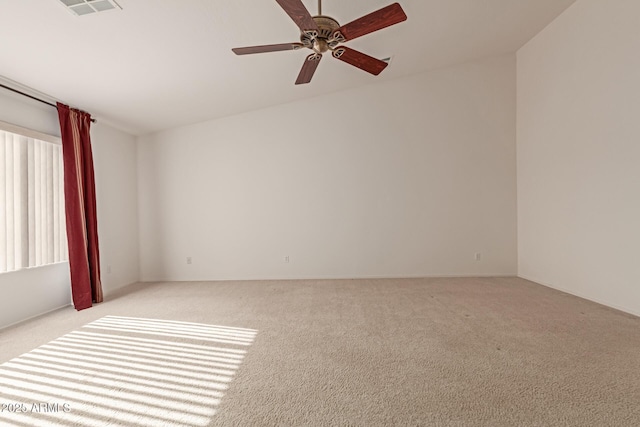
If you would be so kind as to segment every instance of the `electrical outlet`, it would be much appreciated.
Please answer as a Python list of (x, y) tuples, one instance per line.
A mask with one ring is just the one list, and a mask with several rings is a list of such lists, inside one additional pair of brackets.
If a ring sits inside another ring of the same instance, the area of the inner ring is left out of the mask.
[(187, 257), (186, 260), (186, 264), (192, 264), (192, 257)]
[(287, 263), (291, 262), (290, 261), (290, 260), (289, 256), (285, 256), (284, 258), (284, 262)]
[(481, 259), (481, 253), (475, 253), (475, 259), (476, 261), (480, 261)]
[(107, 269), (106, 269), (107, 274), (111, 274), (112, 270), (112, 269), (111, 265), (107, 265)]

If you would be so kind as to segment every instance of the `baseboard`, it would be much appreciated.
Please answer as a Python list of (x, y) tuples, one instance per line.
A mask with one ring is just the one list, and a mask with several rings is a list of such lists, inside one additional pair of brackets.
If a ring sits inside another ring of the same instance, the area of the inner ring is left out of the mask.
[(122, 289), (137, 283), (141, 283), (138, 281), (133, 282), (124, 284), (111, 288), (105, 290), (103, 285), (103, 295), (105, 299), (109, 297), (113, 294)]
[(0, 327), (0, 331), (26, 322), (31, 320), (45, 316), (53, 312), (63, 309), (67, 307), (72, 306), (72, 303), (69, 303), (62, 306), (48, 310), (42, 313), (35, 315), (29, 317), (10, 324), (6, 325)]
[(179, 279), (161, 278), (143, 278), (139, 281), (143, 283), (164, 282), (213, 282), (236, 281), (282, 281), (305, 280), (355, 280), (378, 279), (419, 279), (423, 278), (427, 279), (448, 278), (490, 278), (494, 277), (498, 278), (517, 277), (515, 273), (511, 274), (445, 274), (423, 275), (380, 275), (358, 276), (310, 276), (280, 277), (276, 276), (248, 277), (210, 278)]
[(532, 277), (524, 275), (518, 275), (517, 277), (536, 283), (543, 286), (563, 292), (601, 305), (639, 317), (640, 317), (640, 311), (635, 310), (620, 306), (616, 304), (578, 292), (573, 291), (567, 289), (560, 286), (550, 284)]

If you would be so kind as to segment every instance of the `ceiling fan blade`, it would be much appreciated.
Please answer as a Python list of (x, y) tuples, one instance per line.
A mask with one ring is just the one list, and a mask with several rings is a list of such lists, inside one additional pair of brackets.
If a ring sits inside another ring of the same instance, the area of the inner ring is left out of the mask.
[(283, 44), (279, 44), (256, 46), (245, 47), (237, 48), (233, 48), (232, 51), (237, 55), (241, 55), (261, 53), (290, 50), (295, 50), (299, 49), (303, 47), (303, 43), (285, 43)]
[(301, 70), (295, 83), (296, 85), (309, 83), (311, 80), (322, 58), (322, 55), (315, 53), (313, 53), (306, 58)]
[(277, 2), (298, 26), (302, 31), (313, 30), (318, 31), (319, 29), (316, 23), (307, 9), (304, 5), (301, 0), (276, 0)]
[(351, 40), (393, 25), (405, 21), (407, 17), (401, 6), (397, 3), (388, 6), (364, 16), (340, 27), (336, 32), (340, 32), (346, 41)]
[(377, 76), (387, 67), (387, 63), (370, 56), (363, 53), (344, 46), (341, 46), (333, 51), (333, 56), (340, 60)]

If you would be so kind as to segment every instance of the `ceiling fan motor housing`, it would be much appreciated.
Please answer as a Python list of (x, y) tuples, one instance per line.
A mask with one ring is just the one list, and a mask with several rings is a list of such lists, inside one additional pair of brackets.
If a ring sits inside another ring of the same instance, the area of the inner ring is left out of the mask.
[(318, 27), (318, 31), (313, 30), (311, 31), (302, 31), (300, 39), (303, 45), (320, 53), (325, 53), (331, 48), (335, 47), (337, 43), (333, 43), (334, 35), (335, 31), (341, 27), (337, 20), (328, 16), (320, 15), (318, 16), (314, 16), (313, 19)]

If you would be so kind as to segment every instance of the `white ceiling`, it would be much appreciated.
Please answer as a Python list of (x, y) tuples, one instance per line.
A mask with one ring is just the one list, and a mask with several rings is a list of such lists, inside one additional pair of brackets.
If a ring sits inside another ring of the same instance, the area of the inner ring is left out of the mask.
[[(399, 0), (409, 19), (405, 22), (349, 42), (348, 46), (379, 58), (393, 56), (391, 64), (380, 76), (375, 77), (326, 55), (310, 84), (295, 87), (294, 83), (308, 50), (237, 56), (230, 51), (234, 47), (299, 41), (299, 29), (274, 0), (117, 0), (123, 9), (78, 17), (73, 15), (57, 0), (0, 0), (0, 75), (90, 113), (99, 119), (137, 135), (355, 87), (471, 60), (516, 51), (576, 0)], [(389, 4), (394, 0), (323, 0), (323, 12), (344, 24)], [(313, 16), (317, 13), (317, 0), (302, 0)]]

